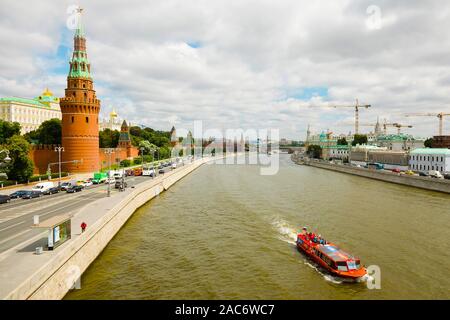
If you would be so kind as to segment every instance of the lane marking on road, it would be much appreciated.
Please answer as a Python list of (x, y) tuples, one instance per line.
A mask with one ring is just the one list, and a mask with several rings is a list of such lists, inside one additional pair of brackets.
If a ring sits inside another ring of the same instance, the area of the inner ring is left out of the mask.
[(23, 231), (12, 236), (2, 240), (1, 242), (0, 240), (0, 244), (2, 244), (9, 241), (22, 235), (31, 231), (33, 229), (27, 229)]
[[(0, 224), (25, 215), (29, 214), (36, 211), (36, 205), (39, 203), (31, 203), (26, 205), (26, 208), (21, 208), (22, 206), (18, 208), (8, 208), (7, 210), (13, 211), (12, 213), (4, 217), (0, 218)], [(58, 200), (54, 202), (50, 201), (44, 206), (40, 205), (39, 208), (40, 210), (68, 201), (72, 200), (77, 199), (86, 195), (97, 194), (103, 193), (100, 190), (92, 189), (85, 193), (79, 194), (74, 196), (69, 199), (65, 198), (61, 199), (56, 199)], [(5, 211), (1, 212), (0, 213), (7, 213), (5, 209)], [(18, 212), (13, 212), (17, 210), (21, 210)]]
[(5, 230), (9, 229), (18, 225), (25, 223), (25, 221), (24, 221), (17, 223), (9, 226), (2, 229), (0, 229), (0, 233), (1, 232)]
[[(96, 195), (97, 196), (99, 195), (95, 194), (94, 195), (94, 196), (89, 197), (89, 196), (85, 198), (79, 200), (58, 208), (47, 212), (38, 216), (42, 217), (45, 216), (49, 214), (65, 208), (68, 207), (72, 206), (84, 201), (94, 199)], [(76, 209), (80, 209), (82, 208), (78, 208)]]

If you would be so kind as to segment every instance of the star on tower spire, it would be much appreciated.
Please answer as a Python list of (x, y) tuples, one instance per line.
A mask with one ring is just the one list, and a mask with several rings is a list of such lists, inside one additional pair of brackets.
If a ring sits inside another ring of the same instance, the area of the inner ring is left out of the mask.
[(84, 29), (82, 23), (82, 14), (84, 9), (80, 7), (79, 7), (76, 9), (77, 13), (77, 25), (75, 35), (77, 37), (84, 37)]

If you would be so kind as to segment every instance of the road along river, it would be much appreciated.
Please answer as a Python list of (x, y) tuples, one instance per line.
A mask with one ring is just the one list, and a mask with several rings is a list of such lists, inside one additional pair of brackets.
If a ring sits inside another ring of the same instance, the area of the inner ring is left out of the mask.
[[(450, 197), (447, 195), (294, 164), (290, 160), (288, 155), (280, 155), (280, 171), (274, 176), (262, 176), (257, 165), (205, 165), (138, 210), (81, 278), (81, 289), (70, 292), (65, 299), (417, 299), (450, 299), (450, 281), (448, 273), (450, 262)], [(347, 251), (361, 258), (363, 264), (380, 266), (381, 274), (381, 289), (368, 289), (364, 283), (352, 284), (344, 283), (322, 272), (295, 249), (295, 234), (304, 225), (318, 232)]]

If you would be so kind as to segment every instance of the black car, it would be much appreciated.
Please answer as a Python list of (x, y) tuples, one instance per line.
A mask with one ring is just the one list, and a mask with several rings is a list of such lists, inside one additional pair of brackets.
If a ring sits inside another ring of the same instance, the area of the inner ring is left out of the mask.
[(24, 199), (29, 199), (41, 197), (43, 195), (41, 191), (25, 191), (25, 192), (22, 196), (21, 198)]
[(43, 192), (44, 195), (49, 195), (59, 193), (61, 190), (62, 189), (58, 186), (54, 187), (53, 187)]
[(74, 185), (76, 186), (72, 186), (66, 189), (67, 194), (68, 193), (72, 193), (79, 192), (83, 190), (83, 186), (79, 185)]
[(164, 174), (165, 172), (165, 170), (164, 169), (160, 169), (159, 172), (159, 174)]
[(24, 190), (21, 190), (17, 191), (9, 195), (10, 199), (15, 199), (20, 198), (27, 192)]
[(419, 176), (426, 177), (430, 176), (429, 175), (428, 173), (424, 172), (419, 172)]
[(0, 204), (2, 203), (6, 203), (10, 202), (11, 199), (9, 195), (0, 195)]
[(446, 173), (448, 174), (444, 174), (444, 179), (449, 179), (450, 181), (450, 173)]

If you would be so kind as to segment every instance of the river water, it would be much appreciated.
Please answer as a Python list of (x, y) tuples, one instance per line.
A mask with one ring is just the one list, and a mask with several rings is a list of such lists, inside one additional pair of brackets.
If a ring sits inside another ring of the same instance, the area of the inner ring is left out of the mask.
[[(280, 155), (280, 171), (274, 176), (262, 176), (257, 165), (205, 165), (138, 210), (81, 278), (81, 289), (70, 292), (65, 299), (450, 299), (449, 269), (450, 265), (450, 197), (447, 195), (294, 164), (287, 155)], [(304, 225), (318, 232), (347, 251), (359, 257), (364, 265), (378, 265), (381, 271), (381, 289), (368, 289), (364, 283), (344, 283), (319, 270), (295, 249), (295, 233)]]

